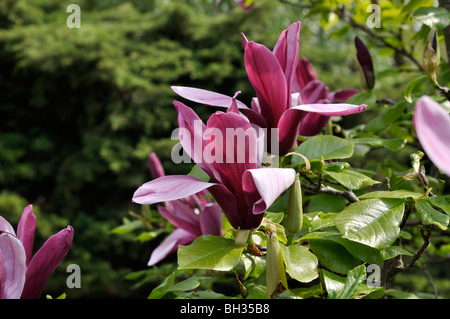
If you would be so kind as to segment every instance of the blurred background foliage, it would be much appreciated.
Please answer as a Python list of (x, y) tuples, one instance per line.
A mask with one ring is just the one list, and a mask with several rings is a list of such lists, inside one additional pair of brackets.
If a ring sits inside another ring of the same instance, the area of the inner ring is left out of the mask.
[[(138, 285), (132, 289), (134, 273), (137, 278), (144, 273), (135, 272), (145, 268), (151, 251), (158, 243), (143, 239), (141, 245), (123, 226), (112, 235), (111, 230), (129, 219), (128, 210), (140, 211), (141, 207), (130, 202), (135, 189), (150, 178), (147, 160), (148, 154), (153, 151), (160, 157), (167, 174), (187, 173), (191, 164), (174, 165), (170, 158), (171, 149), (176, 142), (170, 138), (173, 129), (177, 127), (171, 85), (188, 85), (232, 95), (240, 89), (240, 100), (248, 103), (253, 95), (244, 67), (241, 31), (249, 38), (272, 48), (280, 32), (297, 19), (302, 22), (300, 53), (312, 62), (321, 80), (327, 84), (331, 91), (344, 88), (360, 88), (358, 69), (351, 55), (355, 35), (361, 36), (368, 46), (376, 67), (377, 83), (373, 91), (377, 98), (388, 98), (394, 101), (401, 100), (405, 84), (419, 75), (416, 67), (389, 47), (376, 46), (377, 42), (330, 11), (336, 3), (345, 3), (359, 24), (368, 14), (361, 10), (371, 1), (323, 1), (323, 7), (314, 9), (302, 4), (309, 2), (259, 1), (253, 10), (244, 11), (231, 0), (216, 4), (215, 0), (164, 1), (114, 0), (59, 1), (55, 0), (2, 0), (0, 7), (0, 214), (16, 226), (25, 205), (33, 203), (38, 219), (36, 248), (49, 236), (70, 223), (75, 229), (74, 243), (68, 255), (49, 281), (45, 292), (55, 296), (65, 291), (69, 298), (124, 298), (148, 296), (150, 286)], [(384, 11), (383, 23), (394, 26), (393, 33), (403, 29), (402, 42), (415, 41), (415, 54), (420, 57), (428, 30), (407, 29), (398, 16), (403, 1), (394, 2), (395, 6)], [(67, 290), (65, 268), (70, 263), (80, 264), (82, 273), (82, 289)], [(350, 129), (373, 118), (388, 106), (371, 101), (368, 111), (341, 125)], [(81, 7), (81, 29), (66, 27), (67, 6), (72, 2)], [(378, 159), (400, 161), (393, 166), (409, 165), (409, 152), (393, 154), (374, 153), (373, 170)], [(147, 281), (160, 282), (166, 275), (164, 266), (153, 270)], [(156, 224), (169, 228), (155, 212), (152, 216)], [(205, 118), (211, 113), (210, 109), (198, 107), (197, 111)], [(410, 5), (427, 3), (432, 1), (410, 1)], [(396, 39), (392, 34), (384, 34), (385, 38)], [(396, 133), (401, 135), (403, 128), (398, 126)], [(157, 232), (147, 236), (160, 238)]]

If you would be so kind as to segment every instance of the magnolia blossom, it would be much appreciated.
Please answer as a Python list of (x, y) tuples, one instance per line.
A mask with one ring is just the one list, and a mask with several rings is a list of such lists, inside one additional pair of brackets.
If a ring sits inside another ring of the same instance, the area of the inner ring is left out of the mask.
[[(354, 89), (344, 89), (336, 91), (330, 93), (329, 90), (325, 84), (319, 80), (316, 72), (312, 65), (306, 57), (302, 57), (298, 63), (292, 87), (293, 92), (298, 92), (302, 100), (306, 104), (317, 103), (321, 103), (325, 104), (330, 103), (339, 103), (346, 102), (348, 98), (358, 93), (358, 90)], [(313, 136), (321, 132), (328, 122), (331, 116), (312, 112), (308, 112), (302, 120), (299, 129), (299, 134), (303, 136)]]
[(427, 96), (423, 96), (415, 103), (415, 112), (413, 117), (413, 121), (416, 132), (420, 142), (426, 154), (434, 164), (448, 176), (450, 176), (450, 115), (433, 99)]
[[(253, 123), (263, 128), (272, 128), (277, 129), (277, 135), (279, 155), (286, 155), (295, 144), (300, 127), (313, 119), (305, 117), (311, 113), (323, 116), (340, 116), (362, 112), (368, 106), (341, 103), (327, 104), (328, 100), (324, 99), (309, 99), (303, 87), (303, 95), (299, 84), (305, 77), (297, 73), (302, 71), (302, 67), (298, 68), (300, 22), (296, 22), (282, 32), (272, 52), (263, 45), (250, 41), (243, 35), (244, 55), (244, 61), (249, 80), (256, 92), (256, 97), (252, 101), (250, 109), (244, 103), (237, 101), (237, 107)], [(194, 88), (175, 86), (171, 88), (181, 96), (192, 101), (208, 105), (226, 107), (230, 105), (232, 98), (222, 94)], [(269, 135), (268, 140), (273, 138)]]
[[(263, 213), (295, 180), (295, 170), (278, 168), (261, 168), (261, 154), (258, 150), (258, 142), (261, 138), (248, 120), (237, 112), (238, 102), (233, 98), (228, 112), (216, 112), (208, 119), (206, 126), (193, 110), (180, 102), (173, 101), (178, 113), (179, 138), (184, 151), (210, 176), (211, 182), (205, 182), (191, 176), (179, 175), (163, 176), (144, 184), (136, 190), (133, 196), (133, 202), (150, 205), (156, 203), (178, 200), (208, 189), (222, 209), (230, 224), (237, 229), (247, 230), (259, 227), (263, 217)], [(238, 136), (229, 133), (231, 128), (233, 132), (241, 132), (244, 136)], [(220, 157), (229, 159), (224, 161), (213, 160)], [(235, 139), (240, 139), (242, 143), (234, 143)]]
[[(210, 198), (204, 197), (209, 194), (205, 189), (199, 192), (181, 199), (165, 202), (163, 206), (158, 206), (158, 212), (177, 228), (152, 252), (148, 266), (152, 266), (177, 250), (178, 245), (188, 245), (201, 235), (210, 234), (220, 236), (222, 233), (222, 211), (219, 205), (211, 202)], [(162, 178), (166, 175), (159, 159), (155, 153), (149, 154), (149, 165), (151, 174), (154, 179)]]
[(33, 255), (32, 251), (36, 224), (37, 221), (32, 209), (32, 205), (28, 205), (24, 210), (21, 216), (17, 229), (17, 236), (11, 224), (0, 216), (0, 299), (38, 299), (42, 292), (50, 276), (66, 255), (71, 246), (74, 233), (73, 229), (70, 225), (56, 234), (50, 237), (37, 252)]

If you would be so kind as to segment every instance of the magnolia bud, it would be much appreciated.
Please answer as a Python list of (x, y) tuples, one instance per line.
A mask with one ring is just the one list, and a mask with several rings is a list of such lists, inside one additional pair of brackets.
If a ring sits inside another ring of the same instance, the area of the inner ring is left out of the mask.
[(370, 53), (364, 43), (357, 37), (355, 37), (355, 45), (357, 52), (356, 58), (358, 67), (360, 71), (361, 79), (361, 84), (363, 88), (370, 90), (374, 87), (375, 83), (375, 77), (374, 68), (372, 60)]
[(438, 67), (439, 63), (439, 48), (437, 38), (437, 30), (435, 29), (431, 31), (424, 49), (422, 60), (423, 66), (426, 73), (428, 77), (430, 77), (433, 82), (437, 83), (436, 75), (436, 71)]
[(280, 246), (277, 236), (274, 232), (270, 232), (267, 245), (266, 264), (266, 281), (267, 297), (272, 298), (274, 294), (282, 291), (282, 288), (286, 289), (288, 287), (284, 265), (283, 257)]
[(286, 229), (289, 234), (294, 236), (296, 234), (300, 231), (302, 227), (303, 217), (302, 196), (302, 192), (299, 174), (297, 174), (294, 183), (291, 187), (289, 198), (289, 203), (286, 220)]

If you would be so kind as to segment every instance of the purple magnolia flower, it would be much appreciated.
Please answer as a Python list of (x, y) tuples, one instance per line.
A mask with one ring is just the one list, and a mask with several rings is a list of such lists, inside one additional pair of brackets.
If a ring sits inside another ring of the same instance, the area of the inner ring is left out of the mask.
[[(256, 97), (252, 101), (251, 109), (241, 102), (237, 101), (237, 106), (248, 118), (251, 122), (263, 128), (272, 128), (277, 129), (277, 136), (279, 155), (286, 155), (294, 145), (297, 139), (300, 127), (310, 121), (313, 123), (308, 126), (316, 125), (312, 117), (306, 118), (309, 113), (325, 116), (340, 116), (362, 112), (368, 106), (339, 103), (328, 105), (330, 97), (322, 99), (305, 95), (321, 83), (316, 83), (307, 88), (301, 88), (300, 84), (309, 74), (299, 76), (297, 72), (302, 72), (302, 65), (298, 67), (300, 21), (296, 22), (282, 32), (272, 52), (263, 45), (250, 41), (243, 35), (243, 44), (245, 49), (244, 58), (245, 65), (249, 80), (256, 92)], [(232, 98), (221, 94), (193, 88), (175, 86), (171, 88), (181, 96), (190, 100), (208, 105), (226, 107), (230, 105)], [(342, 101), (342, 99), (336, 99), (332, 96), (332, 101)], [(324, 125), (318, 124), (322, 129)], [(272, 133), (268, 130), (267, 135)], [(268, 140), (273, 138), (269, 135)]]
[[(302, 57), (298, 63), (292, 87), (293, 92), (298, 92), (302, 101), (306, 104), (321, 103), (325, 104), (330, 103), (341, 103), (346, 102), (348, 98), (358, 93), (359, 91), (355, 89), (344, 89), (336, 91), (330, 93), (329, 90), (325, 84), (319, 80), (316, 72), (312, 65), (306, 57)], [(303, 136), (313, 136), (321, 132), (328, 122), (331, 116), (312, 112), (308, 112), (303, 118), (299, 127), (299, 134)]]
[[(205, 189), (187, 197), (165, 202), (163, 206), (158, 206), (158, 212), (163, 216), (177, 228), (152, 252), (148, 266), (152, 266), (177, 250), (178, 245), (186, 245), (191, 243), (199, 236), (208, 234), (220, 236), (222, 233), (222, 211), (219, 205), (211, 202), (210, 198), (205, 198), (209, 193)], [(163, 167), (159, 159), (155, 153), (149, 154), (149, 166), (153, 179), (164, 178), (165, 174)]]
[(357, 57), (358, 66), (360, 69), (362, 80), (361, 82), (364, 88), (370, 90), (374, 87), (375, 83), (375, 77), (374, 68), (372, 60), (370, 53), (364, 43), (357, 37), (355, 37), (355, 45), (357, 52), (356, 59)]
[(50, 237), (37, 252), (33, 255), (32, 251), (36, 224), (36, 218), (32, 209), (32, 205), (28, 205), (23, 212), (17, 228), (17, 236), (11, 224), (0, 216), (0, 299), (37, 299), (39, 298), (50, 276), (66, 255), (71, 246), (74, 234), (74, 230), (70, 225), (56, 234)]
[(258, 148), (261, 137), (248, 120), (237, 112), (238, 102), (232, 97), (232, 103), (227, 113), (218, 111), (212, 115), (205, 125), (193, 110), (180, 102), (173, 101), (178, 113), (179, 135), (180, 141), (184, 151), (211, 177), (211, 182), (203, 182), (194, 177), (182, 175), (164, 176), (144, 184), (136, 190), (133, 196), (133, 201), (141, 204), (151, 204), (176, 200), (184, 198), (208, 189), (222, 209), (230, 224), (237, 229), (247, 230), (259, 227), (263, 217), (263, 213), (294, 181), (296, 172), (292, 169), (272, 168), (261, 168), (261, 153)]
[(413, 121), (418, 138), (427, 155), (434, 164), (448, 176), (450, 176), (450, 116), (438, 103), (428, 96), (423, 96), (415, 103), (415, 112), (413, 117)]

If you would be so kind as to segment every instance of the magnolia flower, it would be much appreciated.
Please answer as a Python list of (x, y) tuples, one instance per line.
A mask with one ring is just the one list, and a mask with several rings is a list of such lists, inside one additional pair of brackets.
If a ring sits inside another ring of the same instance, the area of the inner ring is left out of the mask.
[(28, 205), (23, 212), (17, 228), (17, 236), (11, 224), (0, 216), (0, 299), (38, 299), (42, 292), (50, 276), (66, 255), (71, 246), (74, 233), (73, 229), (70, 225), (56, 234), (50, 237), (37, 252), (33, 256), (32, 252), (34, 236), (36, 224), (36, 218), (32, 209), (32, 205)]
[[(312, 65), (306, 57), (302, 57), (299, 61), (293, 83), (292, 90), (299, 93), (302, 100), (305, 104), (320, 103), (326, 104), (329, 103), (341, 103), (346, 102), (348, 98), (358, 93), (358, 90), (354, 89), (344, 89), (336, 91), (330, 93), (329, 90), (325, 84), (319, 80), (316, 72)], [(330, 116), (312, 112), (308, 112), (302, 120), (299, 129), (299, 134), (303, 136), (313, 136), (321, 132), (328, 122), (330, 117)]]
[[(244, 58), (245, 65), (249, 80), (256, 92), (256, 97), (252, 101), (251, 109), (241, 102), (237, 101), (237, 108), (245, 114), (251, 122), (263, 128), (277, 129), (277, 137), (279, 153), (274, 155), (285, 155), (290, 151), (297, 139), (300, 125), (306, 125), (306, 115), (312, 113), (324, 116), (340, 116), (362, 112), (368, 106), (339, 103), (333, 104), (324, 104), (325, 101), (317, 100), (310, 102), (302, 96), (300, 92), (293, 92), (295, 78), (302, 79), (297, 73), (301, 68), (297, 69), (298, 62), (300, 22), (296, 22), (282, 32), (272, 52), (263, 45), (250, 41), (243, 35), (243, 44), (245, 49)], [(181, 96), (192, 101), (208, 105), (226, 107), (230, 105), (232, 98), (221, 94), (193, 88), (175, 86), (171, 88)], [(271, 134), (268, 129), (267, 134)]]
[(205, 182), (191, 176), (179, 175), (163, 176), (144, 184), (136, 190), (133, 196), (133, 202), (150, 205), (155, 203), (176, 200), (190, 196), (204, 190), (208, 189), (222, 209), (230, 224), (237, 229), (246, 230), (258, 228), (263, 218), (263, 213), (294, 181), (296, 172), (292, 169), (272, 168), (261, 168), (261, 154), (258, 149), (258, 142), (261, 138), (248, 120), (237, 112), (237, 101), (233, 98), (233, 102), (227, 113), (218, 111), (212, 115), (205, 125), (193, 110), (180, 102), (173, 101), (178, 114), (179, 138), (184, 151), (211, 177), (211, 182)]
[[(158, 212), (163, 216), (177, 228), (152, 252), (148, 266), (152, 266), (177, 250), (178, 245), (186, 245), (192, 243), (198, 236), (208, 234), (220, 236), (222, 233), (222, 211), (219, 205), (211, 202), (210, 198), (204, 198), (209, 194), (205, 189), (192, 195), (172, 201), (165, 202), (165, 206), (158, 206)], [(155, 153), (149, 154), (149, 165), (152, 177), (156, 179), (164, 177), (165, 173), (160, 161)]]
[(450, 147), (449, 143), (450, 139), (450, 116), (438, 103), (428, 96), (423, 96), (415, 103), (415, 112), (413, 117), (413, 121), (418, 138), (427, 155), (434, 164), (448, 176), (450, 176)]
[(364, 43), (357, 37), (355, 37), (355, 46), (357, 51), (356, 58), (358, 67), (360, 71), (361, 81), (363, 88), (370, 90), (374, 88), (375, 82), (375, 75), (374, 68), (372, 60), (370, 53)]

